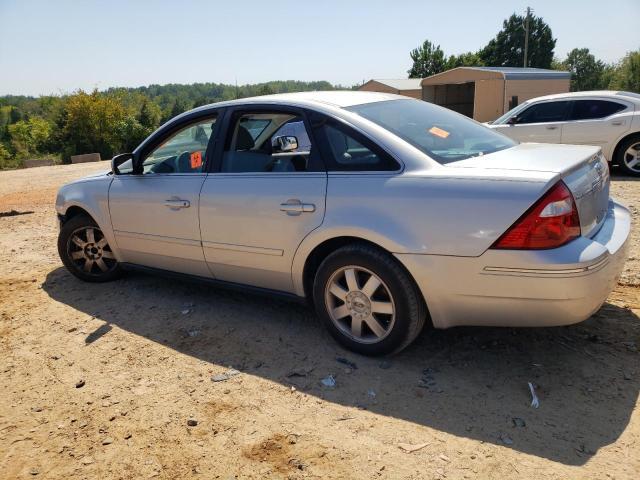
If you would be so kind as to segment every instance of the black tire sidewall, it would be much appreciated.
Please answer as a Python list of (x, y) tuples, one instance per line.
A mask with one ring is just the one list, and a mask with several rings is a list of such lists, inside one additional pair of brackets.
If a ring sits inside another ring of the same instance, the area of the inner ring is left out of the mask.
[(94, 227), (102, 231), (93, 219), (85, 215), (77, 215), (64, 223), (59, 233), (57, 245), (59, 255), (62, 262), (69, 272), (78, 278), (84, 281), (98, 283), (114, 280), (120, 277), (122, 272), (119, 264), (113, 269), (99, 275), (90, 275), (79, 269), (69, 256), (67, 247), (70, 237), (77, 229), (85, 227)]
[[(313, 288), (314, 305), (318, 315), (333, 337), (340, 343), (350, 350), (366, 355), (383, 355), (391, 353), (403, 347), (411, 330), (411, 325), (413, 313), (410, 296), (405, 287), (411, 283), (410, 278), (399, 279), (399, 275), (407, 275), (392, 264), (393, 259), (384, 259), (383, 254), (372, 255), (366, 247), (361, 250), (355, 248), (338, 250), (324, 260), (317, 271)], [(395, 323), (389, 335), (379, 342), (372, 344), (364, 344), (355, 341), (340, 331), (330, 317), (325, 304), (325, 287), (334, 272), (340, 268), (351, 265), (358, 266), (371, 271), (381, 278), (388, 287), (393, 298), (396, 314)]]

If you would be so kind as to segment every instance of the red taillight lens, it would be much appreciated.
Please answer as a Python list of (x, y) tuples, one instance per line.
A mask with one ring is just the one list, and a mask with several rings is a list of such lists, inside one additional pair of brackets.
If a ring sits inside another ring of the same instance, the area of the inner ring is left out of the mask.
[(559, 247), (580, 236), (581, 232), (578, 213), (572, 194), (564, 183), (560, 181), (555, 185), (494, 243), (491, 248), (498, 249), (547, 249)]

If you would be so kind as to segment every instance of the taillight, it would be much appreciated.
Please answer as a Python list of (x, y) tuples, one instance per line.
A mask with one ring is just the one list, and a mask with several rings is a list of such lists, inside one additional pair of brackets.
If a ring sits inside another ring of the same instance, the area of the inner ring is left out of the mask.
[(578, 213), (573, 196), (565, 184), (561, 181), (556, 184), (499, 238), (491, 247), (495, 249), (549, 249), (561, 246), (580, 236), (581, 232)]

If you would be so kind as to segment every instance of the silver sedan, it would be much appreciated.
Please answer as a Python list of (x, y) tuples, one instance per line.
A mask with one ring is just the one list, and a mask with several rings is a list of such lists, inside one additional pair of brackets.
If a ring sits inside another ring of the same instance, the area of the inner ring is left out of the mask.
[(62, 186), (55, 203), (60, 222), (59, 255), (70, 272), (82, 280), (100, 282), (116, 279), (126, 269), (143, 269), (201, 278), (219, 285), (264, 290), (310, 301), (333, 336), (351, 350), (370, 355), (393, 353), (411, 344), (427, 322), (437, 329), (463, 325), (508, 326), (544, 326), (572, 324), (586, 319), (603, 304), (622, 269), (630, 227), (629, 210), (609, 198), (609, 170), (600, 149), (587, 146), (520, 144), (456, 113), (425, 102), (392, 95), (364, 92), (317, 92), (259, 97), (208, 105), (180, 115), (157, 130), (133, 152), (113, 157), (112, 171)]

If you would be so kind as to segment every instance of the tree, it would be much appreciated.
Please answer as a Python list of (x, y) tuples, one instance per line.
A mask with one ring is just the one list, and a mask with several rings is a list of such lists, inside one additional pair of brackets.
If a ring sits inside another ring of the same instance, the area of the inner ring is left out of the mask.
[(154, 130), (159, 126), (162, 115), (161, 111), (157, 104), (149, 100), (145, 99), (142, 104), (137, 119), (140, 124), (141, 125), (150, 131)]
[(624, 58), (616, 70), (612, 75), (611, 83), (609, 88), (633, 92), (640, 93), (640, 50), (636, 50), (628, 53)]
[(37, 153), (41, 153), (45, 150), (52, 128), (51, 124), (42, 118), (33, 116), (26, 121), (22, 120), (8, 126), (9, 136), (17, 157), (23, 158)]
[(424, 78), (441, 72), (445, 70), (445, 62), (446, 64), (444, 53), (440, 47), (433, 44), (428, 40), (425, 40), (423, 45), (411, 51), (410, 54), (413, 64), (410, 70), (408, 70), (409, 78)]
[(471, 52), (467, 52), (459, 55), (452, 55), (447, 58), (445, 67), (447, 70), (459, 67), (466, 66), (483, 66), (484, 64), (478, 53)]
[(567, 56), (564, 62), (562, 62), (562, 66), (572, 74), (571, 85), (571, 91), (579, 91), (603, 89), (608, 86), (603, 75), (607, 66), (602, 61), (598, 60), (590, 53), (588, 48), (579, 49), (575, 47)]
[(270, 95), (275, 93), (271, 87), (270, 88), (269, 84), (265, 84), (261, 86), (259, 91), (259, 95)]
[[(502, 30), (478, 54), (486, 66), (522, 67), (524, 60), (525, 30), (525, 17), (513, 13), (503, 24)], [(545, 23), (541, 17), (529, 16), (529, 25), (528, 56), (527, 67), (544, 68), (551, 68), (556, 41), (553, 37), (549, 25)]]
[(65, 106), (64, 122), (61, 141), (63, 148), (63, 159), (67, 160), (71, 155), (98, 152), (103, 158), (108, 158), (121, 149), (122, 140), (118, 125), (127, 118), (127, 111), (116, 97), (99, 94), (95, 89), (90, 95), (82, 91), (68, 97)]

